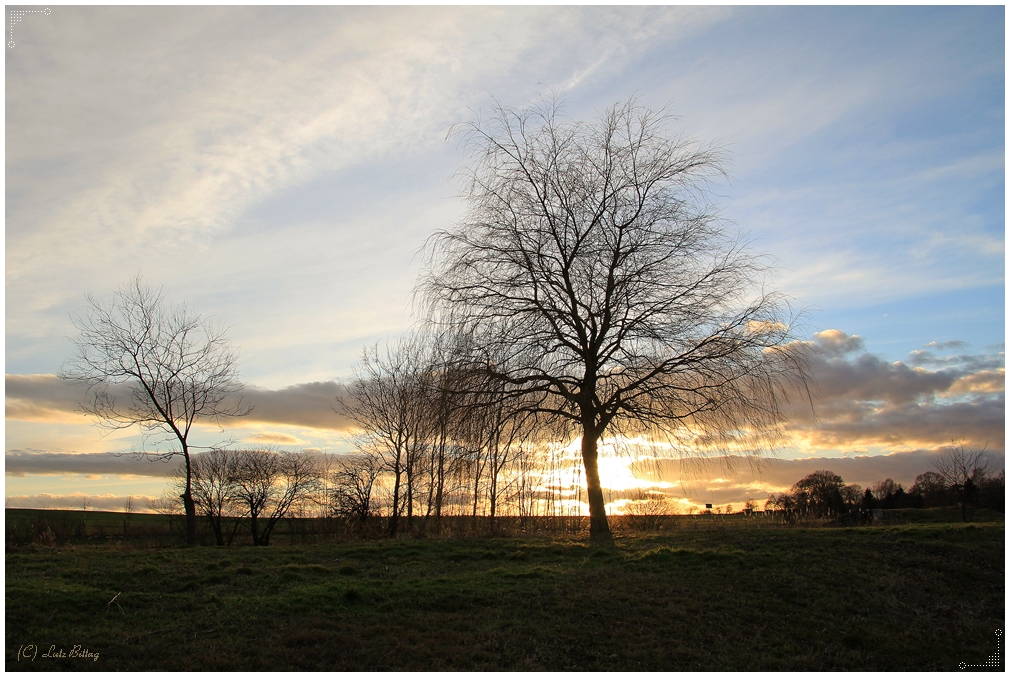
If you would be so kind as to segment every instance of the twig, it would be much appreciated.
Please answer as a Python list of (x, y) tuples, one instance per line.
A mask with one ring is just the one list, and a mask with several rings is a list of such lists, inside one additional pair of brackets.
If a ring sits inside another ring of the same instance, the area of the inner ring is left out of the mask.
[(121, 592), (117, 592), (115, 596), (108, 602), (102, 612), (106, 611), (110, 608), (111, 604), (115, 602), (117, 606), (123, 615), (126, 615), (122, 608), (116, 600), (120, 596)]

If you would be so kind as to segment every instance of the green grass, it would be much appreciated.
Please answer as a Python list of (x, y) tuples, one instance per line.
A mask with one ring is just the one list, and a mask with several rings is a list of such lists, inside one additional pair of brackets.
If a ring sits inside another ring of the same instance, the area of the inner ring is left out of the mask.
[[(387, 541), (257, 548), (169, 547), (147, 549), (107, 543), (8, 550), (6, 557), (6, 669), (139, 670), (957, 670), (959, 662), (980, 664), (997, 649), (995, 631), (1004, 629), (1004, 523), (930, 524), (848, 529), (757, 529), (741, 527), (618, 537), (610, 548), (579, 539), (529, 538)], [(41, 658), (53, 645), (68, 654), (75, 644), (100, 658)], [(37, 644), (40, 657), (17, 661), (19, 648)]]

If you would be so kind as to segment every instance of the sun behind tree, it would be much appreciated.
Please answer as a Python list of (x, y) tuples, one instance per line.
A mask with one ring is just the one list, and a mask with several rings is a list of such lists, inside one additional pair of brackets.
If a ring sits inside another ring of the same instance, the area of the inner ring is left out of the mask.
[(473, 161), (464, 171), (468, 212), (457, 228), (434, 233), (427, 246), (427, 264), (417, 289), (431, 324), (450, 327), (474, 339), (471, 354), (459, 358), (471, 367), (480, 366), (518, 397), (533, 398), (532, 410), (564, 424), (571, 435), (581, 434), (592, 536), (609, 535), (598, 465), (598, 442), (604, 434), (651, 434), (681, 448), (730, 446), (744, 438), (751, 451), (772, 438), (781, 419), (780, 402), (790, 381), (807, 382), (806, 353), (791, 341), (788, 307), (781, 296), (761, 290), (765, 267), (726, 226), (709, 199), (708, 182), (723, 173), (723, 152), (665, 132), (670, 116), (647, 109), (633, 99), (605, 110), (593, 124), (566, 119), (556, 99), (518, 110), (497, 104), (489, 115), (458, 128)]

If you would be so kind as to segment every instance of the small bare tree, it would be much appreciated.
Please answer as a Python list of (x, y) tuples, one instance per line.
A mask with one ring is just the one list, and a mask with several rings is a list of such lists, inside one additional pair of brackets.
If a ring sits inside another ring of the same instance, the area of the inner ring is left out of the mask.
[(465, 171), (468, 214), (455, 229), (434, 234), (428, 243), (427, 266), (416, 290), (431, 324), (474, 337), (474, 344), (495, 349), (474, 351), (467, 367), (483, 369), (518, 396), (529, 397), (531, 410), (567, 425), (569, 435), (581, 434), (592, 536), (610, 535), (598, 467), (598, 442), (605, 433), (659, 436), (678, 449), (733, 448), (746, 435), (745, 451), (771, 440), (782, 417), (780, 404), (788, 386), (806, 383), (806, 354), (791, 343), (789, 308), (779, 296), (761, 291), (764, 267), (725, 226), (708, 198), (707, 182), (722, 173), (722, 152), (664, 132), (669, 117), (644, 108), (633, 99), (606, 110), (593, 125), (567, 120), (554, 99), (519, 111), (498, 105), (489, 115), (461, 128), (473, 162)]
[(225, 449), (215, 449), (205, 453), (194, 455), (192, 466), (192, 485), (193, 499), (197, 509), (210, 522), (218, 546), (225, 545), (226, 541), (230, 545), (238, 528), (238, 520), (236, 519), (229, 534), (225, 533), (225, 516), (240, 517), (242, 513), (233, 509), (238, 503), (236, 492), (235, 479), (238, 469), (239, 456), (237, 452)]
[(623, 506), (623, 513), (622, 524), (634, 530), (649, 531), (657, 530), (663, 523), (665, 517), (674, 513), (674, 507), (669, 497), (657, 490), (645, 490), (639, 489), (630, 501)]
[[(72, 339), (77, 353), (63, 366), (62, 377), (87, 384), (87, 396), (80, 406), (85, 413), (95, 417), (99, 425), (114, 431), (139, 425), (155, 449), (141, 454), (165, 459), (181, 454), (185, 462), (185, 487), (181, 496), (186, 516), (187, 542), (196, 541), (196, 511), (192, 493), (191, 435), (196, 423), (219, 422), (221, 418), (247, 414), (250, 410), (238, 396), (241, 386), (237, 378), (236, 359), (223, 330), (183, 306), (168, 306), (160, 290), (153, 290), (139, 275), (115, 293), (110, 304), (104, 305), (89, 294), (87, 298), (89, 309), (85, 316), (71, 316), (79, 335)], [(161, 446), (166, 442), (176, 446), (167, 450)]]
[(956, 494), (961, 507), (963, 521), (971, 521), (974, 504), (977, 502), (979, 485), (990, 472), (989, 462), (985, 447), (973, 449), (966, 447), (964, 441), (952, 440), (951, 444), (932, 465), (932, 470), (941, 477), (946, 486)]
[(273, 531), (276, 525), (320, 487), (317, 458), (305, 452), (280, 452), (261, 450), (236, 452), (235, 470), (232, 476), (233, 494), (237, 503), (241, 504), (245, 513), (250, 519), (250, 529), (254, 545), (268, 545)]
[(332, 478), (335, 488), (333, 492), (331, 509), (338, 515), (355, 519), (363, 524), (375, 513), (372, 497), (373, 488), (381, 470), (380, 460), (375, 454), (365, 452), (341, 457), (332, 473)]

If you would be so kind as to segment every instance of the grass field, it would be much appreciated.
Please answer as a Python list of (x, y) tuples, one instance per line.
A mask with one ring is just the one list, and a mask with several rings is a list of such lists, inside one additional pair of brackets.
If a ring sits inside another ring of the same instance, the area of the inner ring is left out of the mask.
[(997, 651), (996, 631), (1004, 630), (1004, 525), (1002, 521), (971, 524), (922, 524), (842, 529), (759, 529), (737, 526), (618, 536), (610, 547), (575, 538), (426, 539), (265, 547), (144, 547), (116, 542), (9, 549), (6, 555), (6, 669), (11, 670), (759, 670), (958, 670), (959, 663), (980, 664)]

